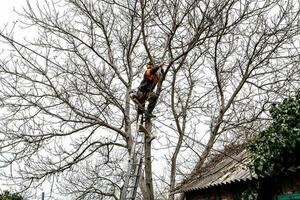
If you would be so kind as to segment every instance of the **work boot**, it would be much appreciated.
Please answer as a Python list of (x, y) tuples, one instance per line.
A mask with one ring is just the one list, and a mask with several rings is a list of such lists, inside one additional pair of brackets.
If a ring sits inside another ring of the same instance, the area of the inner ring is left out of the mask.
[(137, 91), (133, 89), (133, 91), (132, 89), (129, 93), (129, 95), (131, 99), (135, 99), (138, 100), (138, 96)]
[(145, 115), (146, 117), (151, 118), (155, 118), (157, 116), (151, 113), (146, 112)]
[(151, 134), (150, 134), (148, 139), (150, 139), (148, 141), (150, 142), (158, 137), (155, 136), (157, 135)]
[(149, 93), (148, 99), (158, 98), (158, 95), (154, 92), (150, 92), (150, 95)]
[(145, 121), (149, 121), (151, 118), (155, 118), (156, 116), (151, 113), (146, 112), (145, 115)]

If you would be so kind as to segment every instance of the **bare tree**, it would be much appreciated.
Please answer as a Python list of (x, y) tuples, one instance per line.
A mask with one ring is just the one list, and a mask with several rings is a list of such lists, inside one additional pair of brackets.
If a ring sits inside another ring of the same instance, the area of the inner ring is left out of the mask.
[(139, 21), (137, 21), (138, 3), (128, 4), (125, 9), (119, 4), (112, 5), (108, 2), (76, 1), (54, 2), (44, 1), (44, 3), (29, 6), (21, 13), (25, 24), (35, 27), (40, 37), (27, 43), (20, 43), (2, 31), (1, 36), (11, 46), (13, 50), (10, 56), (2, 59), (1, 70), (1, 100), (5, 114), (1, 121), (1, 153), (4, 158), (2, 164), (6, 166), (17, 162), (20, 166), (18, 175), (20, 184), (29, 187), (59, 173), (67, 172), (71, 173), (81, 163), (86, 160), (93, 159), (97, 160), (96, 166), (105, 166), (105, 170), (99, 174), (98, 187), (102, 185), (111, 186), (105, 191), (101, 191), (103, 195), (115, 190), (110, 196), (117, 196), (119, 191), (116, 184), (108, 185), (106, 179), (115, 183), (124, 174), (123, 167), (118, 163), (126, 160), (126, 155), (132, 144), (130, 102), (127, 92), (132, 88), (132, 82), (139, 72), (143, 62), (143, 54), (138, 51), (140, 38)]
[[(146, 127), (149, 132), (159, 129), (161, 138), (165, 137), (169, 154), (166, 158), (170, 172), (168, 180), (163, 180), (171, 192), (178, 181), (182, 179), (187, 172), (195, 173), (204, 163), (212, 149), (220, 142), (226, 143), (251, 137), (270, 119), (264, 111), (273, 102), (299, 87), (298, 44), (296, 38), (299, 33), (299, 2), (289, 1), (256, 1), (186, 0), (182, 1), (150, 0), (123, 1), (119, 0), (73, 0), (45, 1), (34, 4), (29, 4), (21, 13), (23, 24), (34, 28), (39, 37), (26, 41), (19, 41), (13, 37), (10, 30), (6, 29), (0, 33), (1, 38), (11, 47), (10, 54), (1, 57), (0, 78), (1, 93), (0, 91), (1, 107), (4, 114), (1, 120), (1, 166), (12, 166), (17, 172), (7, 174), (18, 183), (24, 185), (25, 189), (49, 179), (55, 182), (64, 177), (61, 193), (74, 196), (78, 199), (118, 199), (124, 176), (126, 163), (132, 145), (134, 128), (135, 112), (129, 98), (128, 93), (143, 74), (143, 65), (149, 60), (166, 61), (165, 72), (156, 89), (158, 119), (146, 122)], [(152, 142), (146, 135), (145, 142), (145, 172), (141, 180), (142, 199), (154, 200), (152, 159), (153, 147)], [(168, 198), (174, 200), (174, 195), (170, 194)]]
[[(198, 9), (207, 10), (206, 18), (211, 21), (210, 34), (205, 36), (205, 41), (193, 49), (186, 60), (182, 59), (179, 64), (174, 64), (173, 76), (171, 82), (171, 103), (166, 105), (171, 105), (176, 127), (175, 131), (180, 135), (174, 143), (175, 150), (171, 158), (170, 190), (174, 190), (176, 174), (180, 174), (180, 168), (177, 163), (180, 153), (187, 156), (188, 152), (184, 153), (183, 147), (191, 148), (190, 155), (197, 157), (195, 166), (193, 166), (192, 175), (203, 165), (213, 147), (218, 148), (219, 142), (231, 143), (244, 141), (250, 138), (265, 127), (269, 119), (266, 110), (271, 103), (275, 102), (299, 88), (299, 67), (294, 60), (299, 56), (296, 38), (299, 33), (298, 23), (299, 19), (298, 2), (268, 1), (214, 1), (206, 3), (207, 7), (201, 5)], [(196, 160), (192, 158), (185, 166)], [(170, 199), (174, 199), (174, 195), (170, 195)], [(190, 19), (197, 19), (194, 15)], [(207, 134), (202, 141), (203, 134)], [(198, 142), (193, 145), (194, 140)]]

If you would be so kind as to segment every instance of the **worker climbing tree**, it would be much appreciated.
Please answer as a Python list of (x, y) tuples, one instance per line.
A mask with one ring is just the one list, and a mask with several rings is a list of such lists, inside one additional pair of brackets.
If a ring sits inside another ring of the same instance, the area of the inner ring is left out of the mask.
[[(141, 113), (145, 113), (145, 120), (147, 121), (151, 119), (149, 118), (155, 117), (152, 113), (155, 107), (158, 96), (157, 94), (153, 92), (154, 89), (164, 72), (162, 67), (164, 66), (164, 62), (157, 66), (156, 67), (154, 63), (148, 62), (146, 67), (147, 67), (142, 80), (139, 87), (137, 89), (133, 90), (130, 92), (130, 96), (137, 105), (138, 107), (138, 112), (137, 110), (138, 117)], [(148, 101), (148, 105), (146, 110), (145, 108), (145, 104), (147, 100)]]
[[(211, 157), (213, 148), (218, 144), (242, 143), (252, 138), (272, 120), (266, 111), (272, 102), (278, 102), (299, 88), (299, 33), (300, 5), (296, 0), (283, 1), (189, 0), (184, 1), (122, 0), (89, 1), (85, 0), (51, 0), (43, 1), (31, 0), (19, 5), (14, 14), (20, 13), (19, 18), (2, 27), (0, 33), (0, 107), (1, 111), (0, 130), (0, 166), (4, 167), (0, 175), (2, 181), (27, 194), (36, 193), (34, 186), (48, 186), (48, 181), (53, 181), (56, 198), (89, 200), (94, 199), (118, 200), (127, 175), (127, 163), (136, 144), (142, 141), (142, 164), (136, 157), (130, 166), (142, 166), (138, 187), (128, 184), (138, 190), (137, 199), (149, 200), (160, 199), (175, 200), (174, 190), (184, 177), (199, 172)], [(139, 75), (143, 75), (140, 86), (130, 93)], [(138, 120), (132, 119), (133, 105), (137, 108)], [(158, 98), (164, 108), (158, 111)], [(150, 136), (155, 132), (159, 137), (159, 141)]]
[[(153, 62), (147, 63), (147, 68), (144, 74), (143, 80), (141, 81), (140, 86), (135, 90), (131, 90), (130, 95), (131, 99), (135, 102), (137, 110), (136, 127), (136, 133), (134, 137), (134, 143), (133, 143), (128, 162), (126, 177), (122, 190), (121, 195), (121, 200), (125, 200), (129, 199), (133, 200), (136, 198), (137, 190), (142, 171), (144, 159), (143, 153), (145, 148), (144, 143), (148, 139), (149, 144), (155, 137), (151, 133), (151, 128), (150, 130), (144, 127), (144, 121), (151, 125), (150, 120), (151, 118), (156, 117), (151, 113), (155, 107), (158, 98), (157, 94), (152, 91), (164, 73), (162, 68), (164, 64), (164, 62), (157, 66)], [(148, 101), (148, 105), (146, 110), (145, 107), (146, 101)]]

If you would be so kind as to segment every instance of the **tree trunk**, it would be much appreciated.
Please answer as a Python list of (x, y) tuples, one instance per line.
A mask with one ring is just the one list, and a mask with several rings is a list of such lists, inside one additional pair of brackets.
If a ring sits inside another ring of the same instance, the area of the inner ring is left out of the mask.
[[(177, 159), (179, 152), (180, 148), (182, 144), (183, 139), (183, 135), (181, 134), (180, 134), (176, 147), (175, 151), (172, 157), (171, 162), (172, 162), (171, 165), (170, 186), (170, 191), (171, 191), (175, 188), (176, 180), (176, 171), (177, 163)], [(174, 200), (174, 194), (170, 194), (169, 196), (169, 200)]]
[[(147, 200), (154, 200), (153, 179), (152, 178), (152, 167), (151, 150), (151, 142), (149, 136), (150, 135), (145, 135), (145, 179), (146, 187), (148, 195)], [(152, 125), (151, 121), (146, 121), (146, 127), (145, 127), (150, 134), (152, 130)]]
[(144, 174), (142, 174), (140, 179), (139, 186), (141, 190), (142, 194), (144, 200), (149, 200), (150, 195), (148, 191), (148, 189), (146, 183), (145, 177)]

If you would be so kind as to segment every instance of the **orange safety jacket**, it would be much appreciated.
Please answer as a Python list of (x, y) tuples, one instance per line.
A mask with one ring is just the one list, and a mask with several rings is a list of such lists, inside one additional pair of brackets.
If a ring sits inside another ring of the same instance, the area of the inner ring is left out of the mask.
[(147, 93), (153, 90), (158, 82), (159, 80), (159, 76), (157, 72), (161, 66), (156, 66), (158, 67), (147, 68), (147, 69), (144, 74), (144, 77), (139, 87), (139, 90), (142, 92)]

